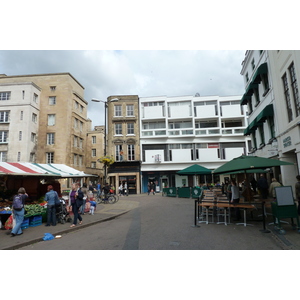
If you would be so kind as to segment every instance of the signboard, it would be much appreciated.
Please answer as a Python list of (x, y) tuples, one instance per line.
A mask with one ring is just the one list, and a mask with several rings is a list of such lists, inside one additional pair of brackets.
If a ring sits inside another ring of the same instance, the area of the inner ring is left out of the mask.
[(278, 207), (279, 206), (290, 205), (294, 205), (294, 200), (293, 196), (292, 187), (290, 186), (283, 186), (281, 187), (275, 187), (276, 199)]

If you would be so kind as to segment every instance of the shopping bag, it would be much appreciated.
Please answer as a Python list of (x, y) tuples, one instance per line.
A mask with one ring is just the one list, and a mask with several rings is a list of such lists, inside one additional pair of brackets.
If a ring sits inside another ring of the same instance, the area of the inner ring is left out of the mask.
[(13, 215), (12, 213), (10, 217), (9, 217), (5, 223), (5, 229), (8, 230), (13, 228), (14, 224), (13, 225), (14, 221)]
[(54, 236), (53, 235), (49, 233), (45, 233), (43, 239), (45, 241), (54, 239)]

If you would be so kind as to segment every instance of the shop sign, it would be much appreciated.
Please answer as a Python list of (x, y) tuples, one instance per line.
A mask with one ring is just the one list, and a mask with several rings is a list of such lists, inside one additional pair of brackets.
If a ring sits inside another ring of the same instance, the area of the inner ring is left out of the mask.
[(285, 148), (292, 145), (291, 137), (289, 136), (284, 139), (283, 140), (283, 147)]

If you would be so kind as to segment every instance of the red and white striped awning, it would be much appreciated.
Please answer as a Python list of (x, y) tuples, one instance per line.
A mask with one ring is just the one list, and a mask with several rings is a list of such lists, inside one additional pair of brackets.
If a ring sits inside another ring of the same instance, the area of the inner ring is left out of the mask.
[(86, 174), (83, 172), (75, 169), (63, 164), (48, 164), (26, 163), (18, 163), (0, 162), (0, 175), (21, 175), (25, 176), (29, 175), (34, 176), (48, 176), (65, 178), (68, 177), (83, 177), (94, 176), (92, 175)]

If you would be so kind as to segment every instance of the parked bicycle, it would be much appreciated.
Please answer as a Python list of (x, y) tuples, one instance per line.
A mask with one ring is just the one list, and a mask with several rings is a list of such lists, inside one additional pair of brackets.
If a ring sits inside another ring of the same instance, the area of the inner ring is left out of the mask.
[(115, 203), (119, 200), (119, 196), (116, 195), (111, 193), (107, 194), (107, 198), (106, 199), (104, 193), (100, 193), (102, 194), (96, 195), (96, 200), (98, 204), (102, 203), (106, 203), (113, 204)]

